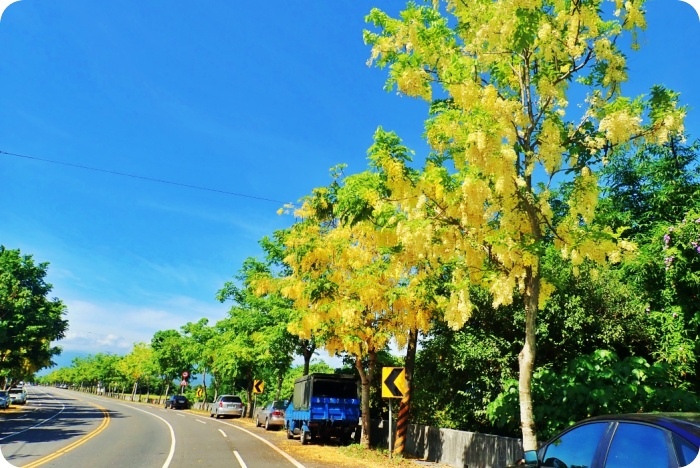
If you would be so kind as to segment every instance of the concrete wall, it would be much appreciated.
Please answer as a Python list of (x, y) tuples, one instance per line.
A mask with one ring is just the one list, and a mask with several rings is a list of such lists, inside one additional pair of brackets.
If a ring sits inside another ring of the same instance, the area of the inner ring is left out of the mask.
[[(511, 465), (523, 456), (522, 444), (520, 439), (503, 437), (485, 434), (415, 425), (409, 425), (406, 443), (406, 453), (426, 460), (443, 463), (454, 467), (465, 468), (503, 468)], [(388, 421), (378, 421), (373, 421), (371, 432), (371, 444), (388, 447)], [(392, 427), (392, 435), (395, 440), (395, 427)]]

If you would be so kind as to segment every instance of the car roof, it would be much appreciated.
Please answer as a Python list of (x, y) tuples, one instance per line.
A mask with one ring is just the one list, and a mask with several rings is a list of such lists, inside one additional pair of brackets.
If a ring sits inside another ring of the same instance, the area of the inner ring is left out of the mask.
[(683, 436), (691, 442), (700, 445), (700, 413), (684, 412), (656, 412), (654, 413), (634, 413), (611, 415), (604, 415), (592, 417), (575, 424), (577, 425), (599, 421), (636, 422), (656, 425), (667, 429), (677, 433)]

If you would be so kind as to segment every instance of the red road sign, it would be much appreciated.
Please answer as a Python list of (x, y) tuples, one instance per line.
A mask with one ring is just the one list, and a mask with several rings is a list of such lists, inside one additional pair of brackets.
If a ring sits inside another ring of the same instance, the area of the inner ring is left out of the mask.
[(185, 371), (183, 371), (182, 374), (183, 379), (187, 379), (189, 376), (189, 372)]

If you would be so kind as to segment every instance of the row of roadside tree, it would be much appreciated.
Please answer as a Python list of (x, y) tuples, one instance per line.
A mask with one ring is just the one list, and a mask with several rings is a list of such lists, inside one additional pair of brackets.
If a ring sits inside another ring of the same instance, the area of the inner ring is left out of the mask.
[(369, 417), (383, 408), (376, 396), (378, 368), (397, 361), (385, 352), (393, 345), (406, 352), (401, 359), (411, 389), (399, 413), (417, 423), (520, 436), (526, 450), (536, 449), (540, 439), (573, 421), (593, 414), (626, 411), (697, 409), (700, 309), (700, 199), (697, 144), (688, 144), (683, 125), (686, 111), (675, 92), (655, 85), (646, 96), (629, 98), (621, 92), (628, 73), (623, 45), (645, 27), (643, 2), (562, 1), (496, 2), (409, 3), (398, 18), (372, 9), (364, 39), (372, 47), (371, 63), (388, 70), (387, 88), (428, 102), (424, 136), (429, 150), (419, 161), (395, 133), (378, 128), (369, 151), (369, 167), (363, 172), (346, 176), (343, 165), (334, 168), (329, 186), (317, 188), (297, 205), (284, 208), (295, 220), (291, 227), (261, 240), (262, 256), (245, 260), (237, 276), (220, 290), (218, 300), (234, 302), (228, 317), (212, 325), (205, 320), (156, 333), (151, 343), (138, 346), (152, 355), (152, 370), (132, 372), (132, 379), (143, 379), (144, 372), (170, 382), (184, 369), (212, 376), (212, 385), (250, 391), (255, 379), (264, 379), (279, 394), (296, 354), (308, 365), (317, 347), (342, 356), (361, 381), (363, 444), (369, 443)]

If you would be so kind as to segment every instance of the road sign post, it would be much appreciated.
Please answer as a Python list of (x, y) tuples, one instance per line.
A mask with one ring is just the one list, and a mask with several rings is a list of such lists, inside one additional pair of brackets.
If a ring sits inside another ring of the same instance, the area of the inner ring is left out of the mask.
[(393, 450), (392, 443), (392, 423), (393, 419), (392, 412), (393, 400), (389, 398), (389, 420), (388, 422), (389, 426), (388, 430), (389, 434), (388, 443), (389, 458), (391, 459)]
[(392, 458), (392, 422), (393, 418), (392, 411), (392, 398), (402, 398), (407, 391), (408, 388), (405, 376), (405, 368), (401, 367), (382, 367), (382, 397), (391, 399), (389, 401), (389, 457)]

